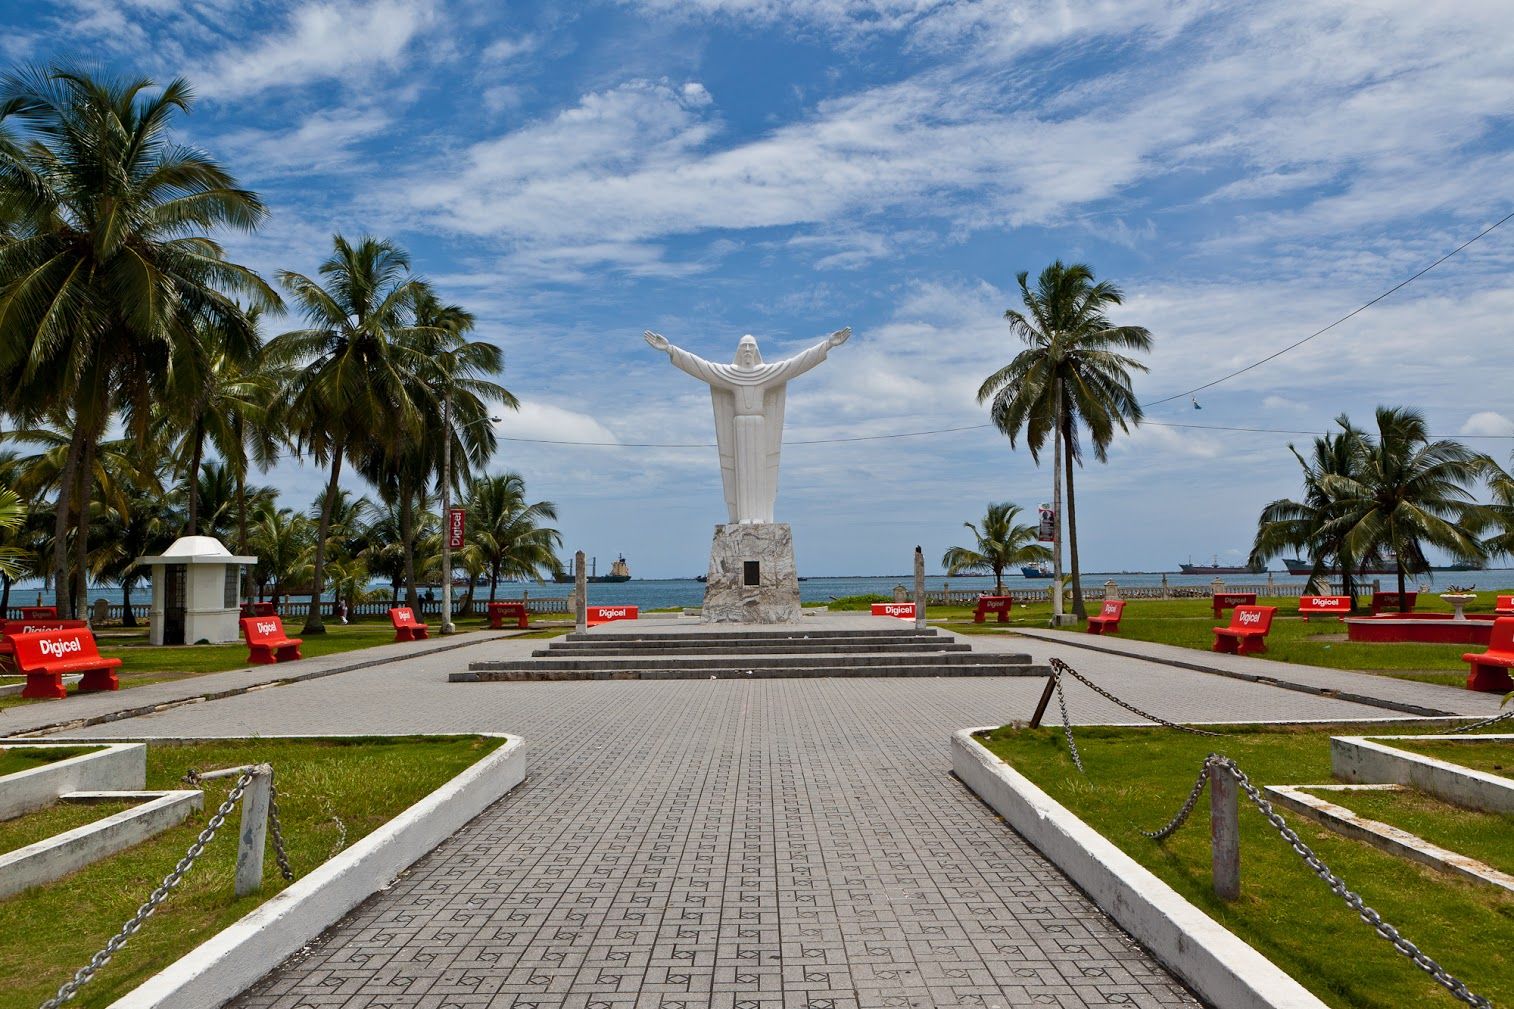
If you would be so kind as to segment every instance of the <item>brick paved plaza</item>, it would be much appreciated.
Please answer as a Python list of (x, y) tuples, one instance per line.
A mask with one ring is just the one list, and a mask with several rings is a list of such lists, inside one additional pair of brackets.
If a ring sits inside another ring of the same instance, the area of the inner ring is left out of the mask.
[[(947, 773), (951, 730), (1027, 716), (1044, 681), (1030, 678), (852, 679), (447, 684), (444, 676), (474, 659), (523, 654), (534, 642), (492, 643), (91, 727), (82, 736), (502, 730), (527, 738), (528, 781), (330, 932), (306, 957), (281, 967), (235, 1004), (246, 1007), (725, 1007), (1022, 1006), (1197, 1005), (1192, 997)], [(1383, 718), (1382, 709), (1120, 657), (1060, 649), (1059, 653), (1119, 695), (1169, 716), (1188, 719)], [(1078, 721), (1121, 721), (1129, 716), (1076, 684), (1068, 699)], [(974, 644), (1028, 651), (1042, 662), (1054, 646), (1023, 638)], [(1417, 696), (1449, 705), (1459, 692), (1416, 685)]]

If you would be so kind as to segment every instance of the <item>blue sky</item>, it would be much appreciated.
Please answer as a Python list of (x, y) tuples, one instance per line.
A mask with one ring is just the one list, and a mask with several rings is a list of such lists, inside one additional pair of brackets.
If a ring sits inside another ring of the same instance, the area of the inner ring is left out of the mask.
[[(315, 271), (334, 231), (388, 235), (409, 248), (418, 271), (479, 316), (479, 334), (505, 348), (508, 384), (524, 405), (499, 426), (507, 438), (703, 444), (713, 438), (708, 395), (639, 339), (646, 327), (701, 355), (726, 359), (746, 331), (773, 357), (850, 324), (855, 338), (790, 388), (786, 438), (808, 440), (971, 425), (986, 419), (972, 396), (979, 382), (1018, 349), (1002, 319), (1020, 270), (1038, 271), (1054, 258), (1087, 262), (1128, 295), (1117, 321), (1148, 326), (1157, 344), (1137, 391), (1148, 400), (1190, 388), (1272, 352), (1350, 311), (1514, 209), (1509, 95), (1514, 92), (1514, 21), (1497, 0), (1460, 0), (1453, 16), (1416, 0), (1221, 3), (1144, 0), (937, 3), (924, 0), (659, 0), (543, 6), (473, 2), (242, 3), (229, 0), (8, 1), (0, 57), (9, 63), (79, 55), (161, 80), (184, 74), (201, 96), (180, 134), (223, 160), (274, 212), (259, 234), (228, 239), (232, 254), (261, 270)], [(1151, 422), (1079, 474), (1080, 536), (1085, 570), (1169, 568), (1181, 559), (1243, 556), (1262, 503), (1298, 489), (1287, 436), (1166, 427), (1169, 423), (1321, 430), (1342, 410), (1365, 423), (1378, 402), (1419, 406), (1440, 434), (1511, 435), (1514, 223), (1395, 296), (1295, 352), (1210, 391), (1151, 409)], [(1031, 506), (1049, 498), (1050, 474), (991, 430), (901, 440), (787, 447), (777, 513), (794, 526), (801, 570), (811, 574), (900, 573), (918, 542), (933, 562), (994, 499)], [(713, 448), (571, 448), (503, 440), (494, 468), (520, 469), (535, 494), (558, 502), (567, 544), (652, 577), (700, 573), (723, 508)], [(314, 498), (320, 477), (291, 460), (267, 477), (300, 503)], [(1503, 461), (1514, 441), (1475, 440)]]

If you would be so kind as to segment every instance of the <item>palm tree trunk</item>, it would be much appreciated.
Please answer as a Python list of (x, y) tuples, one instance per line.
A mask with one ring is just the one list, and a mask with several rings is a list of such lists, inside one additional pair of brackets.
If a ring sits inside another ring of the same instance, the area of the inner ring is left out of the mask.
[(403, 554), (403, 566), (406, 591), (406, 603), (414, 612), (419, 612), (419, 595), (417, 589), (415, 576), (414, 539), (414, 502), (408, 480), (401, 479), (400, 484), (400, 519)]
[(325, 630), (321, 612), (326, 542), (330, 527), (331, 514), (336, 502), (341, 467), (345, 448), (345, 444), (338, 444), (333, 451), (330, 477), (319, 520), (317, 542), (315, 546), (310, 603), (302, 634), (324, 634)]
[[(245, 461), (237, 471), (238, 544), (237, 555), (246, 556), (248, 548), (245, 465)], [(253, 587), (253, 576), (251, 566), (243, 566), (241, 595), (245, 600), (251, 596)]]
[(1406, 590), (1406, 572), (1403, 560), (1399, 558), (1396, 563), (1397, 573), (1397, 586), (1399, 594), (1400, 606), (1399, 606), (1401, 612), (1403, 608), (1403, 601)]
[(9, 620), (9, 602), (12, 583), (12, 579), (8, 575), (0, 574), (0, 620)]
[(1087, 618), (1080, 582), (1080, 568), (1077, 543), (1074, 484), (1074, 459), (1071, 450), (1071, 416), (1063, 416), (1063, 442), (1069, 449), (1064, 454), (1066, 490), (1067, 530), (1073, 601), (1073, 612), (1076, 618), (1081, 621)]
[[(1059, 624), (1063, 609), (1062, 586), (1062, 544), (1061, 463), (1063, 449), (1061, 425), (1057, 424), (1053, 429), (1054, 456), (1053, 467), (1053, 553), (1052, 620), (1054, 626)], [(1053, 412), (1055, 416), (1060, 416), (1060, 387), (1055, 397)]]
[(134, 628), (138, 625), (131, 606), (131, 599), (132, 579), (122, 579), (121, 584), (123, 603), (123, 613), (122, 626)]
[(71, 611), (76, 618), (83, 615), (87, 604), (89, 510), (93, 493), (93, 467), (95, 459), (95, 438), (89, 437), (85, 443), (79, 474), (79, 486), (77, 496), (79, 517), (75, 540), (76, 594), (75, 600), (71, 605)]
[(496, 594), (500, 571), (500, 566), (497, 562), (491, 565), (491, 572), (489, 601), (492, 605), (496, 600)]
[(994, 573), (996, 580), (996, 585), (995, 594), (1002, 597), (1004, 593), (1002, 578), (1003, 566), (994, 566)]
[(193, 440), (191, 458), (186, 480), (187, 506), (187, 535), (191, 536), (198, 535), (198, 510), (199, 500), (198, 476), (202, 460), (204, 434), (202, 422), (197, 421), (191, 434)]
[(71, 604), (65, 602), (65, 587), (68, 583), (67, 534), (72, 511), (78, 460), (84, 438), (82, 426), (76, 423), (65, 457), (59, 488), (55, 517), (53, 572), (54, 601), (60, 614), (68, 618), (73, 618)]

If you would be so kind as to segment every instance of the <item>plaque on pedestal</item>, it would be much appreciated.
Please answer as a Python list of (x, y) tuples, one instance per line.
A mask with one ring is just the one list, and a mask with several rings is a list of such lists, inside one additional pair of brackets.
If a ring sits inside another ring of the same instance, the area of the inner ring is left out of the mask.
[(790, 525), (784, 523), (745, 523), (715, 526), (701, 618), (702, 622), (764, 624), (795, 622), (802, 616)]

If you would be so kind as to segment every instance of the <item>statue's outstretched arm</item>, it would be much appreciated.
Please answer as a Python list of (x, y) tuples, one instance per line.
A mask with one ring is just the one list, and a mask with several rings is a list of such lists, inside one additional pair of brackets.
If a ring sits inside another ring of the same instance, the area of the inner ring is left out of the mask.
[(643, 336), (647, 343), (655, 349), (666, 352), (670, 350), (671, 345), (669, 341), (661, 335), (650, 330), (645, 330)]

